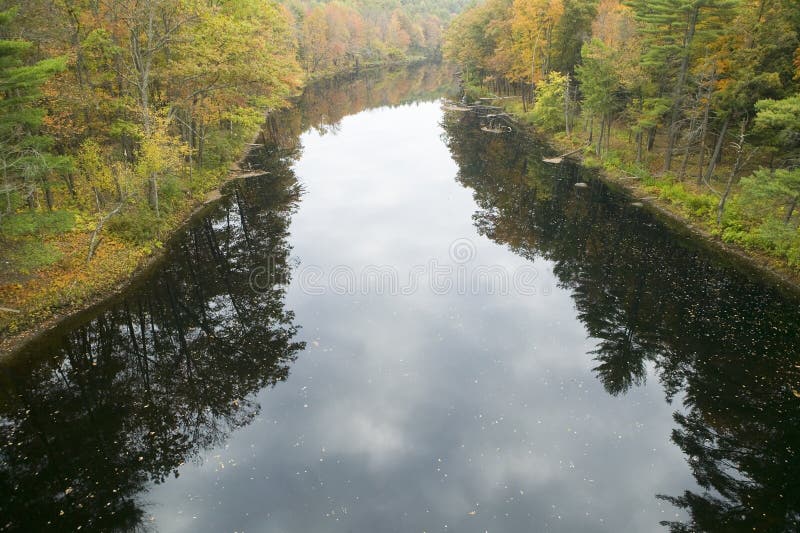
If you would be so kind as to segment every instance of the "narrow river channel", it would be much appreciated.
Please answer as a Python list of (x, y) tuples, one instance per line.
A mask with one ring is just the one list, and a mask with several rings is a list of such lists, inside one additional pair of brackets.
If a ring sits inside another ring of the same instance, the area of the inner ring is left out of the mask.
[(442, 97), (455, 91), (452, 71), (432, 65), (324, 83), (309, 89), (295, 110), (271, 117), (247, 163), (266, 174), (229, 184), (223, 200), (171, 241), (166, 259), (123, 296), (68, 323), (0, 364), (0, 530), (211, 532), (650, 532), (690, 525), (706, 531), (789, 531), (800, 523), (800, 301), (680, 234), (573, 165), (546, 165), (547, 147), (525, 134), (483, 132), (478, 115), (442, 108)]

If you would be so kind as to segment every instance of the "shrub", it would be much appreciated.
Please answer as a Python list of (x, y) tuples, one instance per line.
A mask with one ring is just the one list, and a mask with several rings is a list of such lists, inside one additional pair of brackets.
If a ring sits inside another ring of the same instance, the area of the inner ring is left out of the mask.
[(698, 193), (687, 190), (682, 183), (673, 182), (660, 184), (661, 196), (673, 203), (681, 207), (690, 215), (702, 219), (715, 220), (717, 207), (719, 202), (715, 195)]
[(762, 247), (773, 251), (780, 256), (785, 257), (791, 266), (797, 265), (800, 260), (800, 232), (793, 226), (777, 219), (770, 217), (759, 226), (756, 231), (757, 238)]
[(178, 178), (172, 175), (168, 175), (161, 179), (159, 186), (159, 195), (161, 206), (164, 212), (169, 213), (177, 206), (184, 195)]
[(107, 224), (108, 231), (125, 241), (136, 244), (142, 244), (153, 240), (159, 235), (159, 220), (151, 210), (139, 207), (129, 211), (126, 211), (110, 219)]

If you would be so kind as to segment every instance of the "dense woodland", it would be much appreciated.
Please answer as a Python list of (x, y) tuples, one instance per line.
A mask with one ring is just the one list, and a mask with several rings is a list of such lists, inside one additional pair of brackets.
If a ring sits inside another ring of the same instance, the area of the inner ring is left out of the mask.
[[(639, 184), (642, 191), (668, 200), (678, 211), (725, 240), (759, 250), (796, 269), (800, 267), (800, 9), (794, 0), (446, 0), (343, 0), (334, 2), (299, 0), (0, 0), (0, 296), (4, 306), (29, 310), (33, 293), (41, 310), (79, 302), (130, 274), (229, 174), (270, 111), (288, 106), (308, 81), (376, 65), (446, 57), (461, 65), (469, 96), (504, 95), (503, 104), (567, 144), (591, 143), (587, 160)], [(0, 327), (16, 324), (3, 312)]]
[(643, 190), (668, 200), (676, 209), (727, 241), (761, 250), (796, 268), (800, 267), (800, 209), (800, 12), (797, 0), (487, 0), (466, 11), (453, 22), (445, 38), (445, 55), (462, 66), (469, 97), (491, 93), (502, 96), (521, 95), (517, 100), (506, 100), (508, 107), (561, 140), (591, 144), (590, 159), (625, 179), (640, 180)]
[(110, 282), (127, 276), (187, 214), (226, 178), (270, 111), (286, 107), (309, 80), (376, 65), (440, 58), (443, 27), (465, 1), (358, 0), (337, 2), (245, 0), (0, 0), (0, 250), (0, 294), (4, 305), (29, 309), (31, 294), (37, 292), (41, 309), (80, 301)]

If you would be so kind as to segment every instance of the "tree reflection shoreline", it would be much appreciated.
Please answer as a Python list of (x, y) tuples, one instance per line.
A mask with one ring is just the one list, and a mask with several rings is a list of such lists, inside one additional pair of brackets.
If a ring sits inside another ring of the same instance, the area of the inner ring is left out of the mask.
[[(621, 395), (644, 383), (651, 364), (670, 401), (680, 392), (684, 409), (675, 413), (671, 441), (681, 449), (702, 492), (687, 490), (680, 496), (656, 495), (689, 513), (689, 520), (662, 522), (672, 531), (795, 531), (800, 529), (800, 457), (800, 401), (793, 391), (800, 390), (800, 315), (797, 311), (800, 299), (780, 287), (761, 282), (665, 225), (574, 165), (549, 166), (542, 161), (547, 148), (525, 134), (488, 135), (480, 130), (480, 118), (471, 113), (445, 112), (445, 140), (459, 166), (458, 182), (472, 191), (480, 210), (473, 216), (478, 232), (531, 261), (540, 256), (551, 262), (560, 286), (570, 291), (588, 335), (596, 341), (593, 371), (610, 395)], [(588, 180), (590, 188), (577, 190), (572, 184)]]
[[(0, 531), (124, 531), (147, 529), (145, 496), (149, 487), (179, 475), (180, 467), (227, 441), (231, 434), (250, 424), (262, 409), (256, 399), (260, 392), (288, 379), (290, 368), (306, 345), (295, 339), (299, 326), (283, 301), (295, 267), (291, 259), (290, 226), (303, 192), (291, 167), (303, 152), (299, 136), (309, 128), (332, 132), (344, 116), (367, 108), (437, 97), (452, 77), (450, 70), (424, 65), (408, 69), (365, 73), (354, 78), (309, 87), (295, 108), (269, 117), (263, 129), (263, 145), (249, 154), (246, 164), (266, 174), (229, 183), (221, 201), (198, 216), (169, 245), (169, 252), (122, 295), (68, 322), (28, 345), (17, 356), (0, 361)], [(267, 258), (271, 261), (270, 278), (258, 291), (252, 290), (249, 273)]]
[[(119, 299), (31, 345), (20, 357), (0, 363), (0, 531), (145, 529), (147, 488), (179, 474), (181, 466), (224, 442), (259, 415), (258, 393), (285, 381), (305, 345), (296, 339), (299, 327), (284, 300), (294, 270), (290, 242), (291, 221), (303, 194), (291, 167), (301, 153), (300, 135), (310, 127), (324, 134), (335, 131), (342, 117), (370, 107), (438, 99), (452, 78), (446, 70), (422, 67), (311, 87), (296, 110), (271, 116), (264, 128), (264, 146), (250, 154), (251, 166), (270, 172), (267, 178), (232, 183), (225, 198), (175, 241), (168, 256), (146, 279)], [(797, 448), (800, 441), (800, 381), (798, 301), (757, 283), (684, 242), (599, 183), (577, 192), (572, 183), (586, 179), (575, 166), (546, 167), (541, 161), (545, 147), (523, 135), (486, 135), (473, 115), (445, 113), (445, 139), (459, 167), (458, 183), (472, 190), (479, 209), (473, 220), (480, 233), (531, 261), (544, 257), (551, 265), (561, 287), (571, 291), (579, 317), (595, 344), (593, 371), (611, 395), (622, 395), (645, 382), (651, 368), (671, 401), (680, 395), (682, 407), (676, 414), (672, 441), (682, 450), (701, 489), (660, 497), (687, 511), (689, 520), (664, 524), (674, 531), (791, 531), (800, 528)], [(270, 257), (270, 279), (254, 291), (249, 276)]]

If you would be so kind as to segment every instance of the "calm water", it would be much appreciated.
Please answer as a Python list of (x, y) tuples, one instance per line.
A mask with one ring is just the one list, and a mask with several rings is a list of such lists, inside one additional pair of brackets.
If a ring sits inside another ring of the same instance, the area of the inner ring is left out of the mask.
[[(800, 527), (800, 373), (798, 301), (684, 239), (574, 167), (541, 164), (545, 148), (522, 134), (497, 135), (481, 131), (479, 116), (443, 110), (438, 99), (453, 88), (451, 72), (425, 67), (323, 85), (309, 90), (298, 110), (273, 117), (249, 163), (269, 174), (230, 185), (224, 200), (174, 241), (165, 262), (122, 298), (52, 333), (15, 358), (0, 361), (0, 530), (139, 530), (173, 532), (396, 532), (666, 531), (792, 531)], [(588, 190), (572, 184), (589, 179)]]

